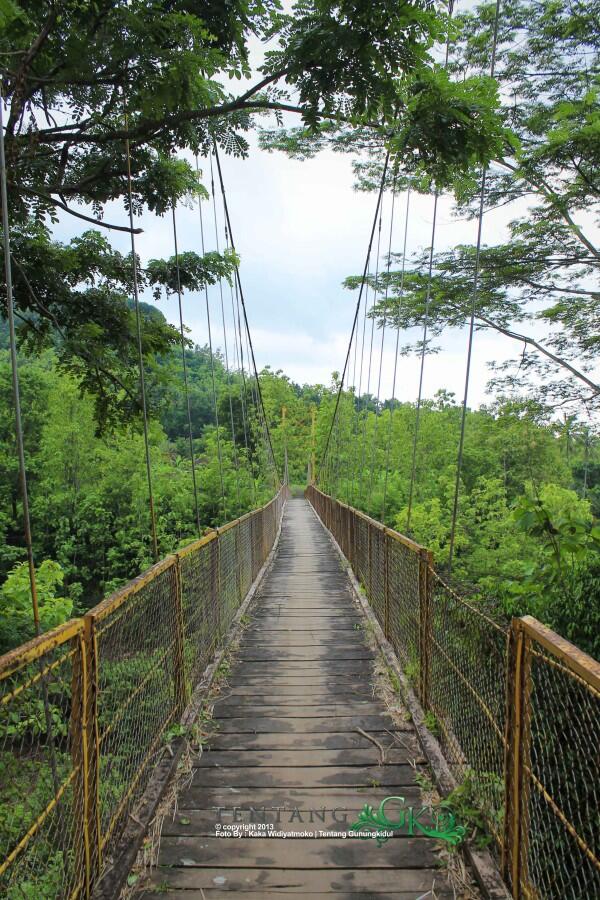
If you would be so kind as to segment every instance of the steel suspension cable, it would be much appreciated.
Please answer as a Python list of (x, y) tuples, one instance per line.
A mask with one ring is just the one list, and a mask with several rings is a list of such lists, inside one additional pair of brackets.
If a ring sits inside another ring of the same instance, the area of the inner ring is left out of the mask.
[[(241, 511), (241, 502), (239, 472), (239, 465), (237, 453), (237, 445), (233, 411), (232, 394), (232, 384), (229, 363), (227, 336), (222, 279), (220, 276), (218, 282), (223, 335), (226, 374), (228, 389), (228, 395), (230, 418), (230, 422), (233, 447), (233, 455), (236, 485), (236, 493), (238, 509), (238, 515)], [(213, 172), (212, 156), (210, 162), (211, 186), (216, 250), (218, 254), (220, 250), (218, 228), (218, 221), (216, 203), (216, 196)]]
[[(248, 431), (246, 417), (246, 385), (244, 367), (244, 359), (241, 332), (241, 327), (239, 308), (239, 296), (236, 278), (230, 285), (231, 305), (234, 341), (234, 361), (237, 360), (237, 371), (241, 374), (240, 391), (240, 401), (242, 420), (244, 443), (247, 464), (250, 465), (250, 450), (248, 440)], [(230, 249), (229, 231), (225, 222), (225, 232), (226, 246)], [(252, 498), (254, 506), (255, 495), (253, 479), (251, 479)]]
[[(384, 314), (382, 325), (378, 379), (376, 396), (377, 400), (376, 412), (373, 435), (369, 484), (368, 502), (367, 506), (370, 511), (371, 508), (372, 494), (377, 444), (378, 428), (380, 413), (381, 382), (382, 376), (383, 356), (386, 327), (386, 319)], [(390, 221), (386, 275), (387, 276), (384, 294), (384, 304), (388, 297), (389, 277), (391, 265), (391, 250), (393, 235), (396, 190), (397, 180), (397, 167), (395, 167), (392, 188), (392, 197), (390, 217)]]
[(342, 415), (341, 411), (337, 418), (337, 422), (335, 428), (335, 432), (333, 444), (334, 448), (332, 464), (332, 488), (331, 492), (332, 496), (337, 497), (338, 495), (339, 473), (340, 464), (341, 436), (341, 427)]
[[(223, 518), (226, 519), (226, 501), (224, 481), (219, 419), (215, 372), (209, 297), (208, 288), (207, 284), (205, 283), (204, 289), (209, 347), (211, 380), (217, 444), (217, 455), (218, 459), (221, 495), (221, 501)], [(199, 195), (198, 202), (199, 218), (202, 254), (205, 255), (205, 243), (201, 197)], [(197, 155), (195, 159), (196, 165), (196, 170), (198, 181), (200, 178), (200, 173)]]
[[(358, 444), (358, 439), (360, 428), (360, 420), (364, 356), (365, 341), (367, 325), (368, 311), (368, 299), (369, 287), (368, 282), (365, 291), (364, 309), (362, 325), (361, 351), (357, 399), (356, 406), (356, 425), (354, 432), (355, 444)], [(359, 470), (358, 453), (355, 453), (355, 463), (353, 470), (352, 497), (354, 502), (358, 485), (358, 472)], [(367, 268), (367, 280), (369, 277), (369, 272)], [(358, 333), (356, 343), (358, 345)]]
[(34, 559), (24, 442), (15, 324), (12, 276), (12, 258), (11, 254), (7, 186), (3, 116), (4, 101), (0, 91), (0, 174), (4, 263), (6, 287), (7, 315), (9, 330), (9, 341), (15, 420), (15, 431), (19, 469), (19, 479), (23, 512), (23, 522), (34, 627), (37, 636), (41, 632), (37, 584)]
[[(268, 444), (268, 450), (277, 486), (281, 483), (276, 463), (274, 451), (260, 384), (252, 339), (250, 331), (244, 294), (238, 266), (236, 264), (235, 272), (242, 308), (245, 326), (248, 338), (251, 359), (256, 380), (257, 395), (262, 413)], [(232, 250), (236, 251), (231, 222), (220, 160), (217, 146), (215, 141), (214, 146), (214, 152), (223, 200), (223, 204)]]
[[(352, 422), (351, 429), (353, 430), (355, 441), (358, 433), (358, 422), (357, 418), (358, 412), (358, 400), (356, 375), (357, 367), (358, 345), (358, 333), (359, 329), (357, 329), (353, 337), (354, 349), (352, 379), (348, 389), (352, 391)], [(350, 503), (353, 495), (355, 476), (355, 466), (348, 465), (346, 477), (346, 500)]]
[(175, 203), (172, 204), (172, 219), (176, 274), (176, 285), (177, 289), (181, 345), (181, 350), (185, 397), (186, 401), (192, 481), (193, 487), (195, 517), (198, 536), (201, 536), (201, 529), (198, 496), (195, 461), (191, 409), (188, 378), (183, 317), (181, 284)]
[[(34, 629), (36, 637), (41, 634), (41, 626), (31, 524), (23, 426), (15, 324), (9, 216), (3, 116), (4, 102), (0, 84), (0, 178), (1, 212), (6, 290), (7, 317), (9, 329), (9, 347), (15, 420), (15, 432), (19, 470), (19, 480), (23, 512), (23, 524)], [(43, 657), (38, 660), (45, 724), (48, 743), (50, 768), (54, 791), (57, 796), (60, 789), (60, 783), (55, 744), (54, 727), (49, 697), (47, 674)]]
[(237, 327), (240, 367), (242, 381), (240, 392), (245, 446), (250, 475), (250, 481), (253, 506), (255, 505), (256, 497), (252, 466), (252, 456), (248, 436), (249, 431), (247, 417), (247, 390), (244, 364), (244, 352), (242, 339), (239, 297), (237, 286), (237, 282), (234, 278), (235, 296), (234, 325), (234, 331)]
[[(244, 342), (246, 353), (246, 358), (248, 361), (248, 373), (247, 388), (249, 388), (250, 396), (250, 400), (253, 405), (255, 417), (259, 424), (261, 423), (261, 419), (259, 411), (259, 405), (258, 396), (256, 390), (255, 379), (250, 369), (250, 353), (247, 329), (244, 326), (243, 333)], [(252, 434), (250, 427), (251, 423), (249, 417), (249, 433)], [(263, 441), (265, 440), (265, 436), (263, 433)], [(259, 473), (259, 469), (257, 468), (257, 473)]]
[(355, 310), (349, 342), (333, 414), (329, 429), (325, 447), (319, 466), (318, 474), (320, 473), (326, 460), (334, 424), (338, 411), (351, 351), (352, 342), (356, 328), (362, 297), (366, 282), (373, 241), (384, 189), (390, 155), (389, 149), (385, 158), (380, 186), (368, 246), (358, 298)]
[(415, 428), (413, 438), (411, 471), (406, 528), (407, 532), (410, 532), (415, 482), (417, 449), (418, 443), (422, 402), (425, 360), (428, 336), (432, 282), (434, 251), (439, 193), (437, 187), (434, 195), (433, 218), (429, 258), (425, 308), (420, 361), (420, 369), (415, 421)]
[[(125, 139), (127, 169), (127, 190), (132, 262), (132, 277), (137, 339), (140, 397), (142, 413), (146, 471), (151, 524), (151, 532), (154, 562), (158, 561), (159, 555), (150, 456), (147, 407), (145, 381), (142, 328), (137, 267), (133, 214), (131, 163), (131, 158), (129, 137)], [(127, 130), (127, 112), (124, 117)]]
[[(391, 405), (386, 448), (384, 485), (381, 521), (385, 524), (386, 514), (387, 493), (391, 442), (393, 430), (393, 418), (395, 407), (394, 400), (396, 385), (399, 351), (400, 328), (398, 323), (396, 327), (396, 339), (395, 346), (393, 375), (391, 397)], [(399, 294), (399, 300), (403, 298), (408, 230), (410, 204), (411, 184), (409, 181), (407, 191), (406, 200), (404, 234), (403, 240), (402, 263), (401, 276)]]
[[(373, 348), (375, 324), (375, 319), (371, 315), (371, 327), (369, 349), (369, 361), (367, 373), (367, 388), (366, 390), (367, 398), (365, 403), (361, 449), (361, 462), (359, 470), (359, 493), (358, 491), (359, 504), (362, 504), (362, 493), (363, 477), (366, 461), (367, 425), (369, 414), (369, 402), (371, 382)], [(375, 307), (377, 296), (377, 289), (376, 287), (379, 275), (379, 264), (381, 241), (382, 225), (383, 203), (383, 196), (380, 209), (378, 231), (376, 261), (374, 283), (372, 291), (371, 311)]]
[[(411, 471), (406, 528), (407, 532), (410, 532), (416, 472), (416, 462), (422, 400), (422, 395), (429, 323), (431, 296), (434, 252), (439, 194), (439, 188), (436, 186), (434, 195), (433, 216), (427, 282), (422, 341), (418, 394), (412, 452)], [(449, 59), (450, 39), (450, 28), (448, 28), (445, 52), (445, 63), (444, 67), (447, 71)], [(449, 0), (449, 19), (453, 16), (454, 0)]]
[[(479, 289), (482, 234), (485, 206), (487, 167), (483, 167), (481, 179), (474, 274), (471, 300), (466, 364), (464, 388), (461, 416), (461, 421), (454, 495), (449, 550), (448, 570), (451, 574), (454, 554), (460, 490), (460, 481), (463, 463), (466, 419), (474, 337), (476, 312)], [(496, 0), (490, 67), (490, 77), (494, 78), (497, 50), (500, 7), (500, 0)]]

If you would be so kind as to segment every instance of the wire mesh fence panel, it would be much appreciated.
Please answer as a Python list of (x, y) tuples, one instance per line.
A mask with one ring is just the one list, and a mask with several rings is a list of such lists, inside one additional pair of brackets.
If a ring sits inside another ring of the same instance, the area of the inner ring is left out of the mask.
[(0, 725), (0, 896), (9, 899), (70, 897), (85, 887), (86, 855), (95, 836), (89, 833), (84, 781), (84, 760), (82, 723), (85, 719), (86, 689), (83, 623), (76, 621), (65, 625), (4, 656), (0, 661), (0, 703), (2, 715)]
[[(439, 739), (447, 761), (466, 801), (475, 811), (481, 836), (502, 852), (504, 876), (515, 898), (538, 900), (582, 900), (600, 895), (600, 664), (529, 616), (511, 620), (482, 599), (468, 602), (439, 577), (426, 550), (405, 537), (380, 526), (361, 513), (340, 503), (311, 486), (306, 494), (324, 524), (333, 532), (349, 561), (426, 712), (426, 723)], [(387, 549), (379, 536), (385, 534)]]
[(163, 560), (89, 612), (83, 619), (75, 620), (0, 658), (0, 895), (9, 899), (90, 897), (96, 880), (111, 859), (128, 818), (147, 787), (155, 764), (161, 759), (195, 686), (272, 548), (288, 491), (285, 486), (269, 504)]
[(228, 629), (239, 603), (240, 597), (239, 572), (236, 554), (236, 538), (235, 533), (237, 525), (224, 531), (219, 531), (219, 602), (221, 614), (222, 629)]
[(512, 882), (514, 893), (524, 897), (559, 897), (568, 900), (600, 896), (600, 664), (527, 616), (525, 621), (516, 619), (512, 650), (516, 676), (512, 683), (511, 734), (520, 733), (520, 741), (511, 741), (509, 757), (508, 799), (512, 814), (507, 824), (507, 875)]
[(385, 632), (386, 622), (386, 592), (387, 588), (386, 557), (386, 538), (383, 526), (379, 527), (370, 522), (368, 523), (369, 533), (370, 556), (369, 565), (369, 576), (368, 581), (371, 606), (381, 626)]
[(263, 519), (263, 509), (256, 512), (252, 517), (251, 522), (252, 560), (252, 564), (253, 578), (256, 578), (262, 565), (263, 553), (262, 554), (263, 542), (263, 529), (262, 525)]
[(358, 581), (367, 596), (368, 596), (369, 572), (369, 534), (367, 522), (363, 517), (358, 516), (355, 520), (355, 566), (354, 571)]
[(246, 596), (253, 582), (251, 517), (245, 517), (240, 523), (238, 530), (237, 556), (240, 573), (241, 594), (242, 598)]
[(419, 558), (416, 553), (392, 536), (388, 534), (388, 580), (389, 602), (389, 639), (404, 667), (406, 673), (412, 681), (418, 676), (420, 661), (419, 622), (419, 605), (415, 600), (419, 595), (419, 577), (420, 573)]
[(219, 639), (220, 629), (220, 614), (217, 589), (218, 574), (217, 567), (218, 546), (216, 534), (212, 534), (178, 553), (179, 573), (184, 634), (184, 654), (185, 672), (190, 688), (196, 683), (212, 656)]
[(109, 853), (126, 817), (145, 788), (148, 770), (162, 754), (166, 731), (177, 721), (183, 705), (181, 632), (177, 614), (177, 584), (176, 561), (171, 556), (107, 600), (89, 615), (93, 618), (96, 663), (98, 748), (99, 816), (102, 848)]
[(504, 778), (507, 652), (508, 622), (494, 617), (474, 603), (468, 603), (451, 589), (430, 569), (433, 586), (430, 619), (426, 637), (429, 662), (428, 707), (434, 715), (433, 727), (437, 729), (445, 756), (457, 781), (466, 784), (469, 794), (483, 814), (487, 828), (499, 847), (502, 843), (504, 819)]

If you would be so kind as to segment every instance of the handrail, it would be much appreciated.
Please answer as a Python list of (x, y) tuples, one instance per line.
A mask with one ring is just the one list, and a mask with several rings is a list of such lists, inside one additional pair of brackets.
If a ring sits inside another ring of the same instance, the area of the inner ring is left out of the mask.
[(90, 898), (107, 859), (113, 851), (147, 785), (154, 767), (167, 748), (169, 730), (179, 722), (190, 698), (192, 688), (225, 637), (236, 612), (263, 565), (275, 540), (288, 490), (285, 484), (271, 501), (172, 553), (100, 602), (80, 619), (73, 619), (0, 657), (0, 803), (15, 809), (8, 828), (0, 816), (0, 895), (22, 891), (44, 897)]
[(476, 598), (467, 600), (437, 575), (431, 554), (417, 543), (310, 485), (305, 494), (326, 527), (330, 530), (359, 581), (387, 639), (391, 643), (438, 736), (451, 769), (479, 809), (500, 855), (503, 874), (514, 898), (572, 898), (600, 896), (600, 787), (597, 776), (597, 749), (600, 744), (600, 663), (529, 615), (510, 620), (482, 606)]

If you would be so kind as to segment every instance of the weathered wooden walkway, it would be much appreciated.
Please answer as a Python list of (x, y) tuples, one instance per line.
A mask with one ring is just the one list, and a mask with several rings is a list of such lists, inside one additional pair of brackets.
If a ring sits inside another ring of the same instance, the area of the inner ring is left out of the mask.
[[(216, 827), (268, 822), (279, 832), (346, 832), (367, 801), (376, 807), (385, 797), (398, 794), (417, 805), (421, 796), (409, 760), (423, 761), (411, 723), (394, 724), (372, 689), (374, 655), (365, 642), (362, 616), (330, 539), (305, 499), (293, 499), (287, 503), (279, 546), (273, 564), (250, 607), (251, 624), (245, 631), (222, 697), (215, 705), (216, 731), (198, 762), (191, 786), (180, 796), (176, 818), (165, 822), (154, 886), (176, 898), (198, 900), (240, 891), (246, 899), (294, 897), (409, 898), (453, 896), (430, 839), (397, 835), (379, 849), (375, 840), (337, 837), (216, 837)], [(358, 729), (368, 732), (387, 748), (385, 765), (379, 765), (380, 751)], [(394, 732), (401, 737), (403, 747), (394, 738)]]

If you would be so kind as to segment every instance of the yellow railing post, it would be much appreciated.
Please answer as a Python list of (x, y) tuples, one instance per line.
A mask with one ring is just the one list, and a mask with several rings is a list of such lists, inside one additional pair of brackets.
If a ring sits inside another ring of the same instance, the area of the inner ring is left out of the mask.
[(220, 573), (221, 561), (221, 541), (219, 533), (217, 528), (217, 536), (213, 543), (213, 565), (212, 592), (214, 607), (216, 614), (216, 624), (217, 642), (221, 637), (221, 610), (220, 605), (221, 589), (221, 577)]
[(82, 891), (85, 898), (90, 898), (93, 877), (92, 856), (94, 833), (90, 827), (89, 764), (88, 733), (87, 727), (89, 686), (89, 662), (87, 648), (83, 633), (79, 632), (71, 641), (73, 652), (70, 727), (70, 736), (71, 754), (73, 769), (76, 773), (73, 795), (73, 804), (74, 834), (81, 837), (83, 853)]
[(513, 897), (518, 898), (524, 896), (522, 888), (527, 882), (528, 830), (530, 751), (531, 640), (525, 632), (520, 619), (513, 618), (510, 631), (507, 682), (507, 724), (505, 762), (505, 825), (502, 862), (504, 878), (510, 884)]
[(423, 547), (419, 552), (419, 657), (420, 661), (419, 670), (419, 692), (421, 704), (424, 710), (428, 710), (429, 702), (431, 647), (431, 641), (432, 583), (429, 572), (433, 562), (433, 555)]
[[(76, 679), (74, 671), (73, 684), (79, 679), (79, 705), (74, 695), (71, 715), (72, 736), (77, 745), (77, 753), (81, 760), (81, 773), (82, 807), (80, 821), (85, 847), (85, 880), (86, 898), (91, 896), (95, 879), (101, 870), (102, 860), (102, 843), (100, 797), (100, 751), (97, 697), (98, 693), (98, 657), (94, 615), (89, 613), (83, 617), (83, 627), (80, 637), (80, 652), (75, 658), (79, 660), (80, 676)], [(74, 711), (78, 705), (77, 720), (73, 720)]]
[(235, 562), (236, 576), (236, 588), (237, 604), (240, 605), (242, 598), (242, 578), (240, 554), (240, 548), (239, 533), (240, 525), (238, 524), (234, 529)]

